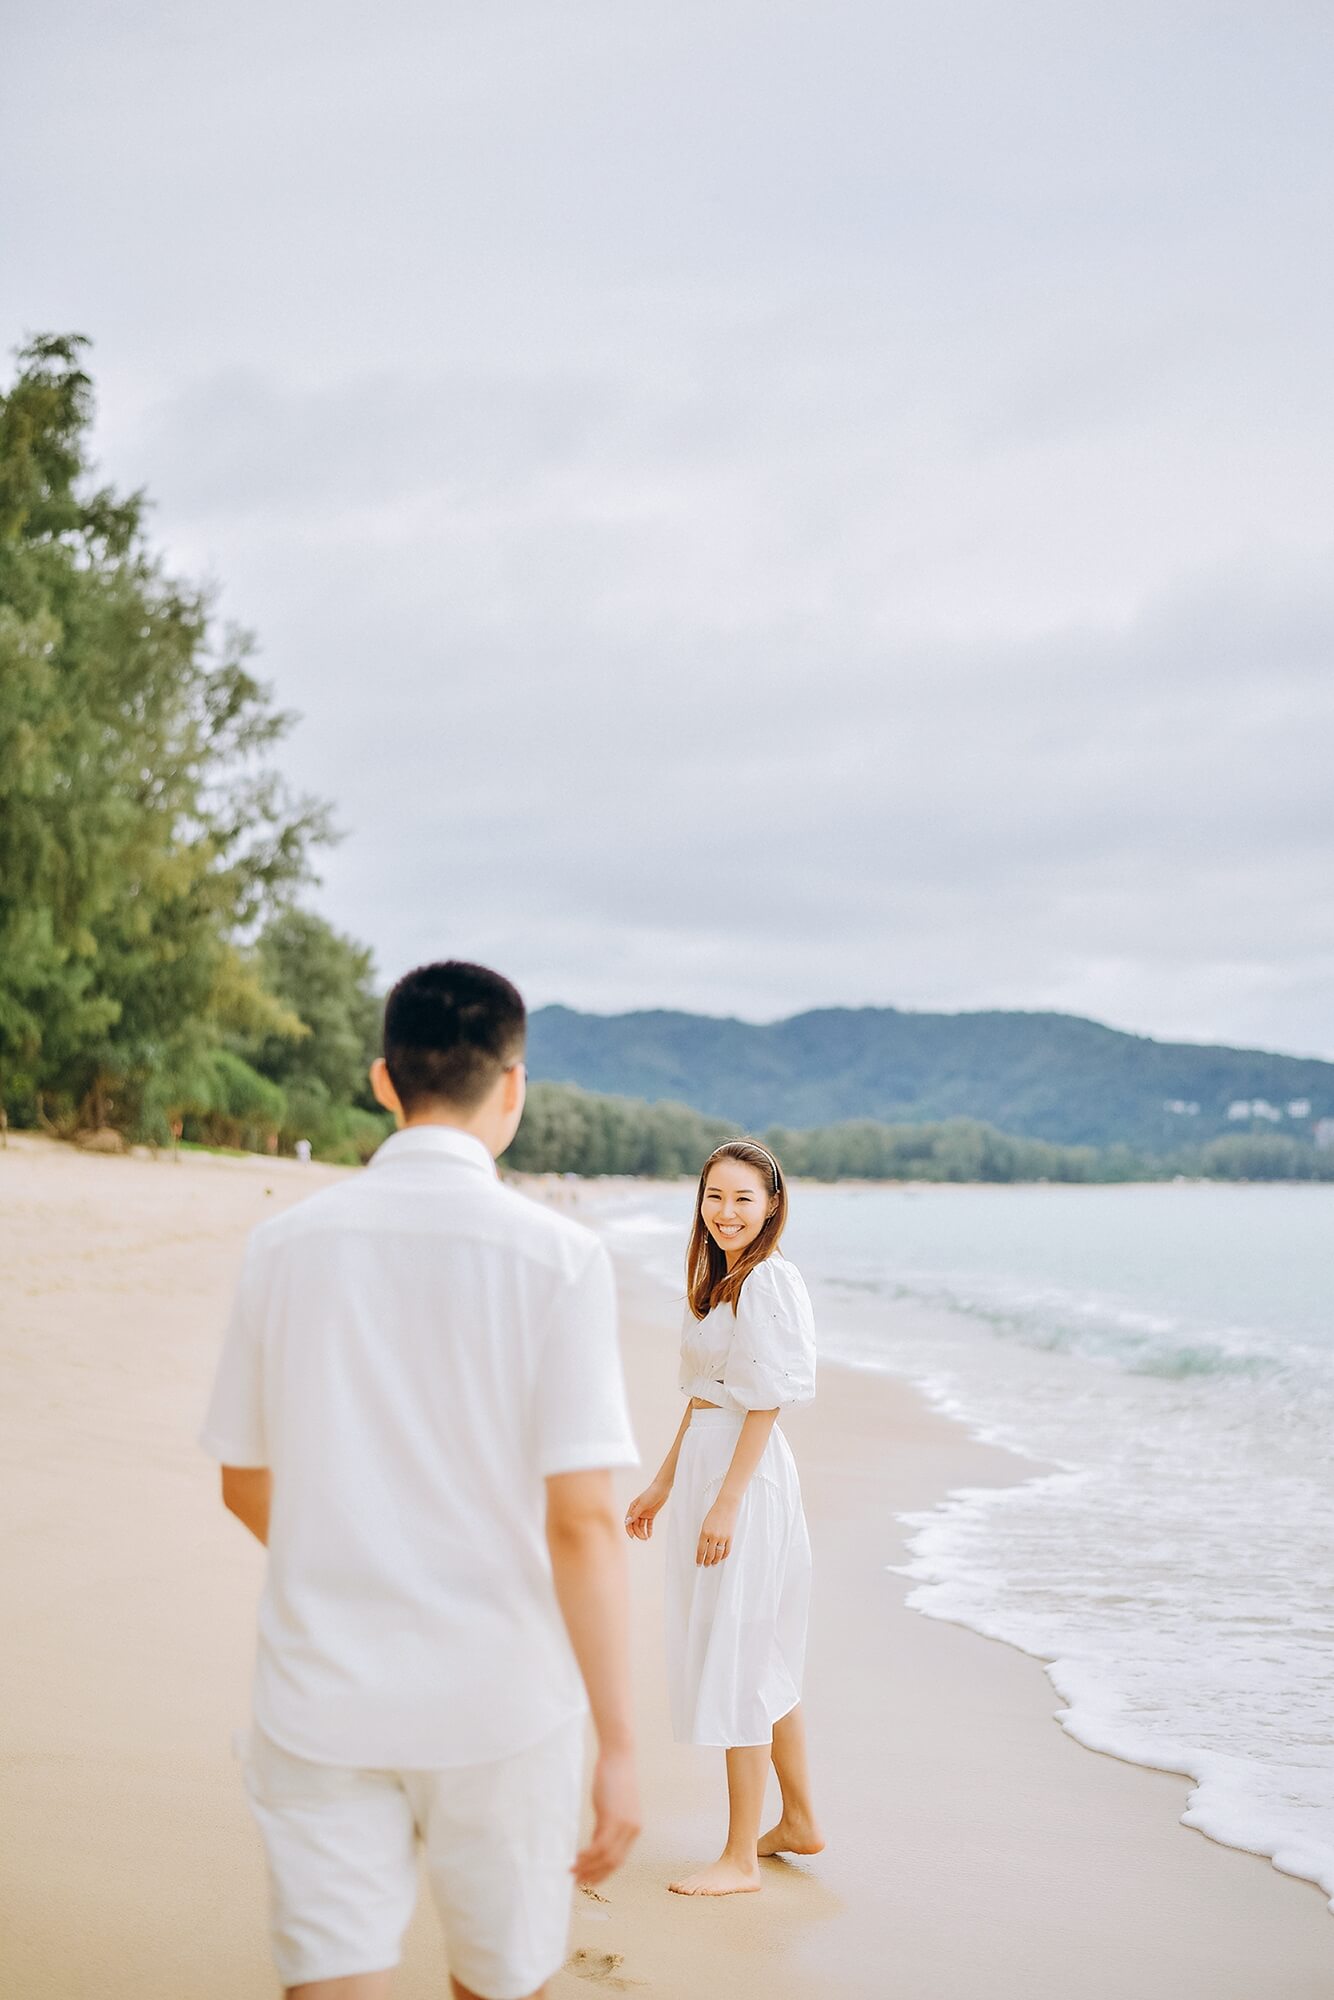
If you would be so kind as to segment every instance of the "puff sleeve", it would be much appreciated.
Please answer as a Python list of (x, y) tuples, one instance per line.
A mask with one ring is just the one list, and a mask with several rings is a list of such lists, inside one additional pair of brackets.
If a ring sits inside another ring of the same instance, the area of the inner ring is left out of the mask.
[(736, 1325), (722, 1381), (737, 1405), (748, 1410), (767, 1410), (813, 1400), (815, 1389), (816, 1355), (813, 1315), (805, 1284), (795, 1266), (778, 1257), (770, 1257), (745, 1279), (738, 1302)]

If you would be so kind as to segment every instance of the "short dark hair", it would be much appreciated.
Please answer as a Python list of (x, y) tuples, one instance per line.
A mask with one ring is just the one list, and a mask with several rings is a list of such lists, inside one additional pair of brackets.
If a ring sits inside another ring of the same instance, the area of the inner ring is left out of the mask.
[(461, 1110), (472, 1110), (483, 1101), (501, 1073), (522, 1059), (526, 1034), (526, 1011), (517, 989), (499, 974), (479, 965), (450, 961), (419, 966), (398, 981), (387, 998), (384, 1020), (384, 1059), (397, 1096), (407, 1113), (426, 1101), (439, 1101)]

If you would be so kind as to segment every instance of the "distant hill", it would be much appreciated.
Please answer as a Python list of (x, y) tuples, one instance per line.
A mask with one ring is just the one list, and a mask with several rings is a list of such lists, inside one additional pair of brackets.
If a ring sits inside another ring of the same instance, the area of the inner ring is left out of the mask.
[[(1334, 1063), (1224, 1047), (1164, 1043), (1063, 1014), (1008, 1012), (929, 1014), (882, 1008), (817, 1010), (767, 1026), (664, 1010), (601, 1017), (551, 1005), (530, 1018), (529, 1061), (533, 1077), (652, 1102), (671, 1099), (746, 1129), (808, 1128), (852, 1118), (915, 1124), (960, 1116), (985, 1121), (1006, 1132), (1065, 1144), (1116, 1145), (1157, 1155), (1222, 1134), (1256, 1130), (1309, 1138), (1318, 1119), (1334, 1117)], [(1247, 1118), (1229, 1117), (1229, 1108), (1244, 1102), (1252, 1108)]]

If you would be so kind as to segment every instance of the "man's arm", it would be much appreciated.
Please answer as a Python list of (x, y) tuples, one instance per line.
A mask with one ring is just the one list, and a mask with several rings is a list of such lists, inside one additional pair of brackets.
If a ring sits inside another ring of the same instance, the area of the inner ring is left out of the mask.
[(581, 1884), (595, 1884), (621, 1865), (641, 1827), (634, 1754), (629, 1661), (627, 1567), (621, 1525), (608, 1470), (592, 1470), (548, 1476), (546, 1530), (559, 1606), (588, 1695), (599, 1750), (593, 1781), (595, 1824), (590, 1842), (577, 1857), (574, 1873)]
[(269, 1468), (237, 1467), (223, 1464), (221, 1471), (222, 1502), (260, 1542), (267, 1547), (272, 1493), (272, 1476)]

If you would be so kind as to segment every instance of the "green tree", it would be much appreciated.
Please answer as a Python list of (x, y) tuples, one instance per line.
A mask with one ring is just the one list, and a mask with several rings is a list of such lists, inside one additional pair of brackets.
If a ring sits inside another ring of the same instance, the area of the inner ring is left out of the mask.
[(1211, 1178), (1267, 1180), (1313, 1179), (1320, 1180), (1334, 1179), (1334, 1155), (1285, 1135), (1256, 1133), (1217, 1138), (1186, 1158), (1187, 1165)]
[(378, 1051), (381, 1010), (371, 952), (311, 912), (294, 907), (282, 909), (267, 922), (257, 944), (256, 966), (264, 987), (300, 1025), (301, 1034), (267, 1033), (243, 1051), (256, 1068), (286, 1088), (321, 1084), (332, 1102), (372, 1107), (367, 1080), (368, 1067)]
[(266, 991), (242, 941), (308, 875), (311, 848), (331, 836), (324, 806), (291, 798), (267, 759), (291, 723), (253, 672), (246, 634), (214, 631), (206, 592), (167, 576), (144, 536), (145, 498), (91, 485), (87, 453), (93, 394), (77, 335), (36, 339), (20, 352), (17, 379), (0, 400), (0, 1094), (20, 1115), (47, 1107), (69, 1122), (144, 1124), (198, 1089), (203, 1057), (224, 1035), (300, 1034), (298, 1021)]
[(538, 1081), (530, 1087), (522, 1123), (504, 1162), (507, 1168), (520, 1172), (568, 1172), (589, 1175), (651, 1175), (667, 1177), (696, 1172), (717, 1142), (735, 1134), (730, 1126), (669, 1102), (648, 1105), (631, 1100), (599, 1096), (574, 1087)]
[(204, 1061), (207, 1089), (202, 1101), (188, 1106), (192, 1114), (188, 1128), (209, 1144), (256, 1150), (275, 1140), (285, 1114), (285, 1099), (280, 1087), (258, 1073), (229, 1049), (214, 1049)]

